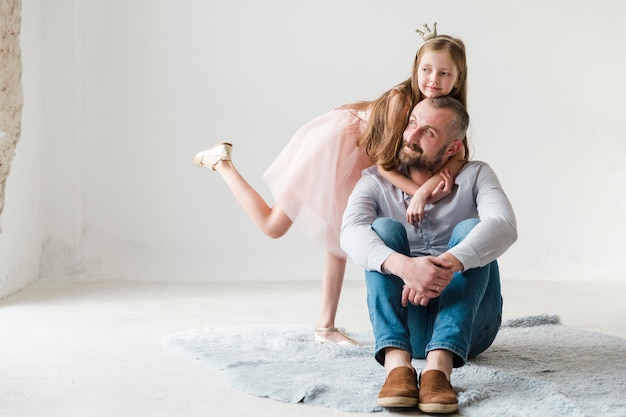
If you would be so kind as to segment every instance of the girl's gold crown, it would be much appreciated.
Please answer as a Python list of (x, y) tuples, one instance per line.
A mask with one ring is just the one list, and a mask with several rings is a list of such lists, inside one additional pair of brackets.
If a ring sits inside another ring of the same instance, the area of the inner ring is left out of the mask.
[(437, 37), (437, 33), (436, 28), (437, 24), (438, 23), (434, 22), (432, 32), (426, 23), (423, 25), (424, 29), (424, 31), (422, 31), (416, 28), (416, 32), (420, 34), (425, 42), (429, 40)]

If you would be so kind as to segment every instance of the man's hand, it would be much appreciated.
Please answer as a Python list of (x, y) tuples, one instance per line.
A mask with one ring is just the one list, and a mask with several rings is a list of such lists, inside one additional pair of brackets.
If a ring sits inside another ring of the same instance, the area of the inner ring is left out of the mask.
[(425, 256), (412, 258), (398, 253), (393, 253), (383, 264), (383, 269), (403, 279), (405, 284), (402, 295), (402, 305), (407, 306), (409, 302), (416, 305), (426, 306), (431, 299), (439, 297), (440, 293), (444, 290), (452, 279), (455, 272), (463, 269), (463, 265), (453, 256), (448, 253), (445, 253), (437, 257), (431, 256)]

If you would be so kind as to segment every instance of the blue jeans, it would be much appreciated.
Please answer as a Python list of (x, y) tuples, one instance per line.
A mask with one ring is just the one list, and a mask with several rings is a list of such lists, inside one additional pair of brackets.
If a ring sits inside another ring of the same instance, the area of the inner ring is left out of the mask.
[[(430, 350), (444, 349), (454, 353), (454, 367), (464, 366), (468, 358), (476, 356), (487, 349), (493, 342), (500, 327), (502, 314), (502, 300), (499, 273), (497, 262), (493, 261), (486, 266), (455, 273), (449, 285), (441, 292), (440, 297), (431, 300), (427, 306), (417, 306), (410, 304), (406, 307), (401, 306), (401, 296), (404, 283), (398, 276), (384, 274), (374, 271), (366, 271), (367, 300), (370, 317), (376, 342), (375, 347), (377, 361), (383, 365), (385, 348), (394, 347), (410, 352), (412, 358), (424, 359)], [(388, 246), (397, 252), (410, 256), (409, 244), (404, 226), (399, 222), (389, 218), (380, 218), (373, 223), (372, 228)], [(479, 221), (478, 219), (469, 219), (461, 222), (454, 228), (448, 246), (450, 248), (461, 242)]]

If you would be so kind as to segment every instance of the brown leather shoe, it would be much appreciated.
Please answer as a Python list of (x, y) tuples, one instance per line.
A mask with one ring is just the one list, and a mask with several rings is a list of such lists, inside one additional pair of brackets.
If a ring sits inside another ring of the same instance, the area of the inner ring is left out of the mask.
[(392, 408), (399, 407), (413, 407), (417, 406), (419, 394), (417, 386), (417, 379), (415, 370), (411, 367), (402, 366), (394, 369), (388, 374), (386, 381), (380, 391), (377, 402), (379, 406)]
[(458, 408), (458, 404), (455, 392), (444, 373), (437, 370), (430, 370), (420, 375), (419, 386), (419, 399), (418, 408), (425, 413), (451, 413), (456, 412)]

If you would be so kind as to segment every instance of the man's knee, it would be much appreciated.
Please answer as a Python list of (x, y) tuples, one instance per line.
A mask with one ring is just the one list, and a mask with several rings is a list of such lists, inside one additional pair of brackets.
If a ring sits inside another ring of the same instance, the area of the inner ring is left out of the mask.
[(462, 221), (457, 224), (454, 228), (452, 232), (449, 244), (449, 247), (453, 247), (462, 241), (469, 233), (481, 220), (475, 218), (471, 218)]
[(404, 226), (399, 222), (393, 219), (389, 218), (377, 218), (372, 224), (372, 228), (379, 236), (385, 242), (396, 237), (400, 233), (405, 233)]
[(399, 221), (389, 218), (377, 218), (372, 224), (372, 228), (386, 245), (396, 251), (408, 255), (410, 252), (409, 244), (406, 230), (403, 225)]

